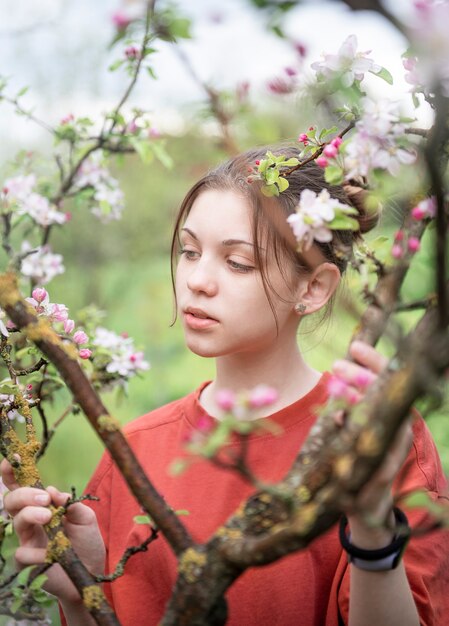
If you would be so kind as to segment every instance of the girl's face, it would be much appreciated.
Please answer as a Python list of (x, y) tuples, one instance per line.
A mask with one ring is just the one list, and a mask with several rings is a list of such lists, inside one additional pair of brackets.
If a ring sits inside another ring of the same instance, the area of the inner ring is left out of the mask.
[(234, 191), (226, 190), (205, 190), (196, 198), (180, 234), (181, 252), (176, 273), (176, 292), (179, 315), (183, 324), (187, 346), (198, 355), (212, 357), (265, 350), (283, 340), (296, 341), (298, 318), (293, 309), (295, 301), (292, 285), (288, 286), (274, 260), (268, 262), (267, 271), (271, 284), (280, 298), (274, 296), (273, 301), (278, 320), (278, 333), (275, 319), (266, 295), (259, 270), (255, 264), (251, 219), (251, 210), (245, 198)]

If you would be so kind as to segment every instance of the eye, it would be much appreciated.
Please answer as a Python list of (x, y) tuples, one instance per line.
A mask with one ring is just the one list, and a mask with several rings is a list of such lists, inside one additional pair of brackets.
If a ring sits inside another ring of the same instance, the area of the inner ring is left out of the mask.
[(254, 266), (243, 264), (235, 261), (231, 259), (228, 259), (227, 262), (230, 267), (234, 270), (238, 272), (244, 273), (248, 273), (254, 270), (255, 268)]
[(192, 260), (198, 256), (199, 256), (199, 252), (198, 252), (194, 250), (185, 248), (181, 248), (178, 253), (183, 256), (188, 260)]

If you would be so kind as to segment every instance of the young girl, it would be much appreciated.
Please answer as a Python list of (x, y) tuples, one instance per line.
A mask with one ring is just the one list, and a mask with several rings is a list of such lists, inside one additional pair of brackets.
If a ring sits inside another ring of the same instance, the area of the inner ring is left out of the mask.
[[(258, 183), (248, 181), (248, 168), (265, 156), (266, 147), (234, 158), (206, 175), (189, 191), (179, 211), (173, 241), (176, 304), (188, 348), (196, 354), (216, 359), (216, 377), (185, 397), (136, 420), (126, 427), (127, 438), (158, 490), (173, 508), (189, 510), (185, 522), (195, 541), (204, 542), (254, 490), (243, 478), (200, 459), (178, 477), (170, 474), (171, 463), (185, 454), (184, 446), (205, 414), (218, 421), (223, 414), (215, 399), (219, 390), (243, 391), (264, 383), (277, 389), (277, 401), (266, 412), (279, 427), (279, 432), (255, 431), (249, 438), (248, 463), (255, 476), (268, 483), (283, 479), (314, 423), (317, 408), (326, 402), (329, 374), (317, 372), (306, 363), (297, 344), (297, 329), (303, 317), (329, 308), (346, 264), (353, 237), (350, 231), (334, 231), (332, 241), (316, 242), (300, 254), (286, 217), (294, 212), (302, 190), (326, 190), (342, 203), (351, 204), (345, 189), (326, 185), (321, 171), (313, 162), (289, 175), (289, 189), (276, 198), (262, 196)], [(308, 548), (267, 566), (246, 571), (226, 593), (231, 626), (337, 626), (344, 623), (353, 626), (442, 626), (449, 607), (446, 590), (449, 568), (448, 550), (441, 550), (441, 535), (434, 533), (412, 540), (397, 567), (398, 553), (386, 558), (376, 557), (377, 550), (390, 546), (395, 535), (388, 525), (368, 526), (365, 517), (355, 512), (349, 516), (350, 544), (368, 551), (368, 557), (348, 560), (335, 528), (316, 539)], [(67, 512), (66, 529), (78, 553), (91, 572), (112, 571), (128, 546), (140, 544), (146, 538), (147, 528), (132, 521), (141, 512), (107, 453), (104, 455), (86, 490), (100, 501), (73, 505)], [(389, 517), (395, 495), (425, 488), (434, 500), (447, 497), (446, 483), (435, 446), (423, 421), (418, 419), (411, 425), (403, 427), (386, 461), (360, 495), (357, 509), (379, 522)], [(177, 561), (162, 536), (146, 552), (134, 555), (123, 576), (104, 588), (123, 626), (154, 626), (160, 622), (177, 576)], [(5, 505), (13, 518), (20, 545), (15, 556), (20, 567), (44, 561), (46, 540), (41, 526), (50, 520), (49, 503), (63, 504), (68, 496), (51, 487), (46, 491), (16, 487), (10, 466), (3, 461), (3, 478), (10, 490)], [(47, 589), (58, 597), (69, 626), (93, 624), (72, 584), (58, 566), (50, 568)], [(336, 361), (334, 372), (352, 386), (362, 372), (373, 377), (385, 367), (385, 359), (371, 347), (356, 341), (351, 347), (352, 361)], [(367, 217), (358, 201), (360, 231), (368, 230), (376, 219)], [(426, 514), (417, 510), (406, 512), (412, 526), (422, 523)], [(296, 150), (283, 146), (271, 151), (295, 157)], [(363, 388), (352, 390), (362, 398)]]

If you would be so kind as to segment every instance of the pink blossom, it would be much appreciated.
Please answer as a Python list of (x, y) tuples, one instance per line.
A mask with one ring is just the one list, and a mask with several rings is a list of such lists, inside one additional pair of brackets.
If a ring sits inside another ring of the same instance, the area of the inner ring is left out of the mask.
[(278, 392), (273, 388), (266, 385), (258, 385), (250, 392), (248, 400), (249, 406), (252, 408), (260, 408), (272, 405), (278, 398)]
[(213, 429), (214, 424), (214, 420), (208, 415), (207, 414), (200, 416), (199, 419), (198, 418), (196, 425), (197, 430), (202, 431), (200, 432), (206, 433)]
[(434, 196), (425, 199), (419, 203), (412, 209), (411, 214), (414, 219), (419, 220), (430, 217), (434, 217), (436, 213), (436, 204), (435, 197)]
[(68, 211), (64, 213), (65, 219), (66, 223), (67, 222), (71, 221), (72, 217), (72, 213), (69, 211)]
[(395, 233), (394, 238), (395, 243), (399, 243), (403, 241), (405, 235), (403, 230), (399, 230)]
[(292, 77), (297, 75), (297, 72), (294, 68), (290, 67), (285, 67), (284, 70), (287, 76)]
[(78, 354), (81, 359), (88, 359), (91, 357), (92, 353), (92, 351), (91, 350), (87, 348), (82, 348), (84, 349), (80, 349)]
[(87, 334), (83, 331), (79, 330), (75, 332), (73, 336), (73, 340), (76, 344), (80, 345), (88, 342), (88, 338)]
[(305, 133), (301, 133), (298, 138), (298, 142), (307, 142), (308, 140), (308, 135)]
[(341, 378), (333, 374), (329, 379), (327, 386), (327, 390), (331, 398), (346, 398), (347, 392), (349, 387), (347, 383)]
[(304, 58), (305, 57), (307, 53), (307, 49), (305, 45), (300, 42), (295, 42), (294, 44), (294, 48), (295, 50), (301, 58)]
[(224, 411), (232, 411), (235, 406), (236, 402), (236, 398), (234, 392), (228, 389), (222, 389), (217, 392), (215, 398), (216, 402), (220, 409)]
[(75, 327), (75, 323), (74, 320), (70, 319), (68, 319), (64, 321), (64, 329), (65, 333), (69, 334), (73, 331)]
[(135, 120), (132, 120), (127, 124), (126, 128), (127, 132), (131, 133), (135, 133), (139, 131), (140, 129)]
[(338, 148), (331, 144), (329, 144), (324, 148), (323, 153), (326, 157), (333, 158), (337, 157), (338, 152)]
[(279, 95), (283, 95), (291, 93), (296, 89), (296, 83), (291, 76), (289, 80), (280, 77), (276, 77), (267, 82), (267, 88), (271, 93)]
[(43, 288), (37, 287), (39, 288), (35, 288), (32, 292), (32, 297), (40, 304), (45, 300), (49, 298), (48, 292)]
[(421, 247), (420, 240), (416, 237), (410, 237), (408, 241), (408, 248), (409, 252), (413, 254), (419, 251), (420, 247)]
[(150, 139), (156, 139), (160, 137), (161, 137), (161, 132), (155, 127), (151, 127), (148, 132), (148, 135)]
[(401, 245), (397, 244), (396, 244), (394, 245), (393, 245), (391, 253), (393, 257), (393, 258), (398, 259), (402, 258), (403, 254), (403, 250)]
[(125, 56), (129, 59), (136, 59), (140, 58), (140, 50), (135, 46), (128, 46), (125, 50)]
[(343, 139), (339, 136), (337, 136), (331, 141), (331, 145), (337, 148), (338, 149), (341, 145), (343, 143)]
[(328, 161), (326, 158), (326, 157), (321, 156), (316, 159), (316, 164), (320, 167), (324, 168), (328, 165)]
[(62, 118), (60, 122), (61, 125), (66, 125), (74, 121), (74, 115), (70, 113)]
[(118, 11), (111, 16), (111, 19), (114, 25), (117, 29), (117, 30), (122, 31), (126, 29), (131, 22), (132, 21), (129, 16), (128, 17), (125, 13)]
[(66, 305), (62, 304), (56, 304), (56, 303), (51, 305), (51, 308), (49, 314), (53, 320), (61, 322), (67, 321), (68, 317), (68, 309)]
[(247, 81), (243, 81), (239, 83), (238, 83), (236, 88), (236, 92), (237, 100), (241, 103), (246, 101), (248, 97), (250, 87), (250, 83)]

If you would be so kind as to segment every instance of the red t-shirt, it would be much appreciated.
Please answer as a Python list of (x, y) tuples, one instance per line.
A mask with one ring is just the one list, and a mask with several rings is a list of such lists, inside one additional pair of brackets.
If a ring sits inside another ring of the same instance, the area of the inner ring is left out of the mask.
[[(227, 592), (230, 626), (334, 626), (348, 621), (349, 568), (339, 543), (337, 531), (333, 528), (312, 542), (307, 549), (290, 555), (270, 565), (247, 570)], [(173, 509), (187, 509), (190, 515), (182, 518), (195, 541), (204, 542), (255, 489), (234, 473), (223, 470), (204, 460), (195, 461), (178, 477), (169, 473), (173, 460), (185, 457), (184, 443), (197, 422), (205, 413), (199, 402), (199, 394), (204, 385), (195, 392), (135, 420), (125, 428), (127, 439), (154, 484)], [(160, 621), (176, 578), (176, 559), (161, 535), (149, 548), (148, 552), (134, 555), (128, 563), (123, 576), (104, 587), (122, 626), (156, 626)], [(313, 410), (326, 402), (326, 374), (306, 396), (269, 418), (280, 426), (279, 433), (264, 431), (251, 435), (248, 460), (253, 472), (263, 481), (274, 482), (284, 478), (316, 418)], [(95, 510), (107, 549), (107, 569), (112, 571), (128, 546), (140, 544), (148, 535), (148, 527), (134, 523), (133, 517), (143, 513), (109, 456), (105, 453), (86, 490), (89, 494), (98, 496), (101, 501), (88, 503)], [(449, 614), (449, 564), (448, 535), (439, 531), (410, 541), (404, 557), (407, 573), (423, 626), (441, 626)], [(419, 419), (414, 426), (414, 444), (396, 483), (396, 490), (407, 491), (424, 488), (435, 498), (447, 498), (446, 482), (432, 438), (423, 420)], [(422, 521), (424, 513), (414, 509), (407, 512), (413, 526)]]

